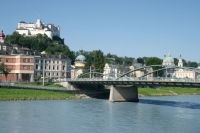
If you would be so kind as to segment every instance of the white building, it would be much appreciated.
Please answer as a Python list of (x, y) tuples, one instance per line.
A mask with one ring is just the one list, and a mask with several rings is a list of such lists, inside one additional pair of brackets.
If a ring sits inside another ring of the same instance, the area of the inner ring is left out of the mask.
[(34, 77), (39, 76), (47, 78), (54, 79), (60, 81), (65, 81), (66, 79), (71, 77), (71, 59), (67, 56), (62, 54), (56, 55), (40, 54), (36, 51), (34, 51)]
[(23, 21), (19, 22), (18, 24), (18, 28), (16, 29), (16, 33), (17, 32), (22, 35), (27, 36), (34, 36), (38, 34), (45, 34), (50, 38), (51, 38), (52, 40), (53, 36), (57, 36), (60, 37), (60, 28), (58, 25), (57, 27), (52, 24), (47, 24), (45, 25), (46, 24), (42, 23), (40, 19), (37, 19), (37, 22), (35, 24), (31, 23), (27, 23)]
[[(176, 69), (175, 73), (175, 77), (178, 78), (186, 78), (193, 79), (198, 78), (196, 77), (200, 74), (196, 72), (191, 70), (181, 68), (177, 68), (179, 69)], [(179, 67), (183, 67), (183, 62), (181, 56), (180, 56), (178, 64)]]
[(105, 65), (103, 75), (104, 73), (103, 79), (112, 79), (117, 78), (117, 68), (116, 67), (112, 65), (110, 66), (106, 63)]
[[(143, 68), (144, 67), (142, 63), (139, 63), (137, 59), (135, 59), (132, 66), (120, 65), (122, 66), (118, 65), (119, 66), (115, 65), (110, 65), (106, 63), (105, 65), (103, 75), (104, 73), (103, 79), (108, 79), (117, 78), (118, 76), (123, 74), (132, 70), (136, 70), (138, 71), (131, 72), (132, 73), (126, 75), (126, 76), (123, 76), (125, 77), (127, 76), (130, 77), (134, 78), (135, 77), (141, 77), (145, 75), (147, 76), (143, 77), (145, 78), (149, 78), (153, 77), (153, 73), (150, 73), (153, 71), (152, 67), (150, 68), (141, 69), (138, 68)], [(139, 69), (139, 70), (137, 70), (137, 69)], [(147, 75), (145, 74), (149, 74)]]

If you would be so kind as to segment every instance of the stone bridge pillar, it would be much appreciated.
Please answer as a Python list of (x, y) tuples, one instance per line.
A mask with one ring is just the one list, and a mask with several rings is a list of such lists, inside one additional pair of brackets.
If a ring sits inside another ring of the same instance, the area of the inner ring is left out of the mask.
[(109, 101), (114, 102), (137, 102), (139, 101), (138, 96), (138, 88), (135, 86), (111, 86), (110, 90), (110, 94)]

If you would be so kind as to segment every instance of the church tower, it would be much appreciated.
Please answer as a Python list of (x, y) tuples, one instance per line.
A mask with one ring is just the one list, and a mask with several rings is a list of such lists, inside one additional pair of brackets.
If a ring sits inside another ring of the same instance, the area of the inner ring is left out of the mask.
[(183, 61), (181, 55), (180, 56), (178, 64), (179, 67), (183, 67)]
[(3, 29), (1, 34), (0, 32), (0, 43), (4, 43), (5, 41), (5, 36), (3, 32)]

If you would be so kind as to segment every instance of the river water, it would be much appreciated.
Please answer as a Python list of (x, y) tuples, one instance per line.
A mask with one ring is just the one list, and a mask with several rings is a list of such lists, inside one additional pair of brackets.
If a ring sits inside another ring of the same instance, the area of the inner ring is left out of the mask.
[(200, 96), (196, 96), (177, 96), (155, 97), (142, 97), (138, 103), (124, 102), (119, 102), (113, 103), (106, 100), (93, 99), (77, 100), (58, 100), (36, 101), (0, 101), (0, 133), (134, 133), (174, 133), (200, 133)]

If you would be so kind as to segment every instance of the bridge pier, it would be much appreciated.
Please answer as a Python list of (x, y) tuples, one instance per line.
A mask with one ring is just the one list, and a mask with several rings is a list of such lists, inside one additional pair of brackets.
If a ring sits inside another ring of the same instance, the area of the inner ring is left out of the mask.
[(135, 86), (111, 86), (110, 90), (110, 94), (109, 101), (114, 102), (137, 102), (139, 101), (138, 96), (138, 88)]

